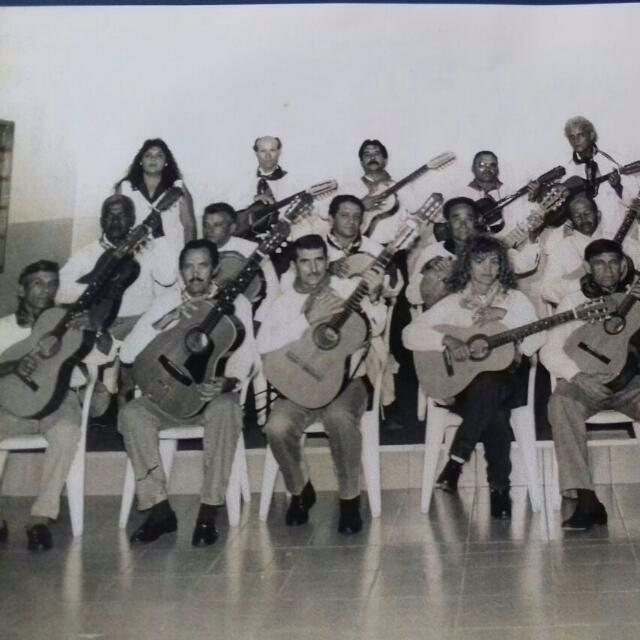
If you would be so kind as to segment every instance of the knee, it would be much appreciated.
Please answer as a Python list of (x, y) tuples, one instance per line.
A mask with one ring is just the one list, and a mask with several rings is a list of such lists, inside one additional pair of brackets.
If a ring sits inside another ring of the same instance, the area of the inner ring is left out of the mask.
[(117, 427), (119, 433), (125, 436), (135, 430), (137, 421), (136, 417), (138, 409), (141, 404), (141, 398), (135, 398), (119, 409), (118, 416)]
[(276, 442), (280, 442), (287, 439), (291, 431), (291, 421), (282, 416), (272, 413), (267, 422), (264, 429), (265, 434), (269, 443)]

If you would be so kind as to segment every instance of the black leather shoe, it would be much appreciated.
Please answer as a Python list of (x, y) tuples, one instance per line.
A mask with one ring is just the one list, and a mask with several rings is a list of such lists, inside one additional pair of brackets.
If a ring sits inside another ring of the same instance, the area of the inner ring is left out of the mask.
[(30, 551), (45, 551), (50, 550), (53, 546), (53, 542), (52, 535), (49, 528), (46, 524), (35, 524), (26, 528), (27, 540), (27, 549)]
[(349, 500), (340, 500), (340, 515), (338, 527), (338, 531), (343, 534), (355, 534), (361, 531), (363, 525), (359, 507), (360, 503), (360, 496)]
[(0, 528), (0, 544), (3, 544), (7, 542), (8, 536), (8, 526), (5, 520), (2, 521), (2, 525)]
[(198, 521), (195, 526), (192, 538), (192, 546), (198, 546), (202, 545), (207, 546), (211, 545), (217, 541), (219, 535), (214, 523), (205, 521)]
[(285, 522), (287, 526), (297, 526), (305, 524), (308, 520), (308, 513), (311, 508), (316, 502), (316, 495), (312, 484), (309, 480), (299, 495), (292, 495), (288, 509), (286, 513)]
[(608, 520), (608, 516), (605, 508), (603, 504), (598, 502), (596, 508), (588, 511), (577, 507), (574, 512), (573, 515), (562, 523), (562, 529), (568, 531), (585, 531), (590, 529), (595, 525), (606, 525)]
[(436, 487), (450, 493), (457, 493), (458, 482), (462, 469), (462, 465), (456, 461), (449, 459), (443, 470), (436, 480)]
[(153, 512), (142, 525), (131, 535), (130, 540), (131, 544), (144, 544), (152, 542), (156, 540), (162, 535), (166, 533), (171, 533), (177, 531), (177, 520), (174, 512), (170, 511), (168, 515), (161, 519), (154, 518)]
[(495, 518), (506, 519), (510, 519), (512, 506), (509, 488), (505, 489), (492, 489), (490, 492), (490, 504), (491, 516)]

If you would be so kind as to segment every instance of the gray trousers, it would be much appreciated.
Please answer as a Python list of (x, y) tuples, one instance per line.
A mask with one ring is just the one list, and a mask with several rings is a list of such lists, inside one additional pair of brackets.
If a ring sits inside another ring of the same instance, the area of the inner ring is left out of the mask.
[(204, 476), (200, 502), (210, 505), (223, 505), (238, 439), (243, 427), (243, 417), (237, 393), (223, 393), (212, 400), (200, 415), (187, 419), (176, 419), (165, 413), (149, 400), (143, 397), (132, 400), (120, 412), (118, 428), (124, 439), (126, 450), (133, 466), (139, 510), (146, 510), (167, 498), (167, 483), (160, 457), (158, 431), (162, 428), (199, 425), (204, 427), (203, 454)]
[(303, 407), (283, 398), (276, 400), (265, 428), (265, 432), (269, 445), (282, 472), (287, 490), (293, 494), (300, 494), (308, 479), (303, 468), (301, 438), (306, 427), (315, 422), (321, 422), (329, 439), (330, 449), (337, 476), (339, 497), (343, 499), (350, 499), (360, 495), (360, 477), (362, 442), (360, 427), (360, 420), (366, 408), (367, 400), (366, 387), (360, 378), (353, 379), (343, 392), (327, 406), (317, 409), (311, 409)]
[(44, 454), (43, 466), (38, 496), (31, 509), (31, 515), (56, 519), (59, 513), (60, 495), (64, 487), (80, 439), (81, 407), (76, 393), (70, 390), (58, 409), (41, 420), (33, 420), (17, 417), (5, 410), (0, 409), (0, 440), (11, 437), (40, 434), (47, 440), (48, 446)]
[(615, 393), (603, 402), (598, 402), (589, 396), (576, 385), (560, 379), (548, 404), (548, 415), (552, 430), (558, 462), (560, 491), (572, 495), (575, 489), (594, 490), (592, 478), (589, 468), (587, 444), (587, 437), (585, 420), (600, 410), (618, 410), (635, 420), (640, 418), (640, 376), (635, 376), (623, 390)]

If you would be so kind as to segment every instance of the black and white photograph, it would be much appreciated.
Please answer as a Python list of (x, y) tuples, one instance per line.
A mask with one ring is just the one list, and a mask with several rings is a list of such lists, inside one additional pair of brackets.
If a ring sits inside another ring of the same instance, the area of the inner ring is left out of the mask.
[(640, 212), (640, 144), (634, 129), (640, 97), (640, 5), (316, 4), (169, 6), (0, 6), (0, 636), (1, 640), (290, 640), (623, 640), (640, 638)]

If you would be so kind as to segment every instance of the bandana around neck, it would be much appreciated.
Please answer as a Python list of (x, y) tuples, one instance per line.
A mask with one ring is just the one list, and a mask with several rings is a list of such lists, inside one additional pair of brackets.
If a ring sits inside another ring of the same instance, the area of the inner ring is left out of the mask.
[(471, 282), (469, 282), (461, 293), (460, 307), (470, 310), (475, 310), (492, 306), (496, 303), (502, 302), (506, 297), (506, 292), (499, 281), (496, 281), (489, 289), (486, 293), (482, 294), (473, 291)]

